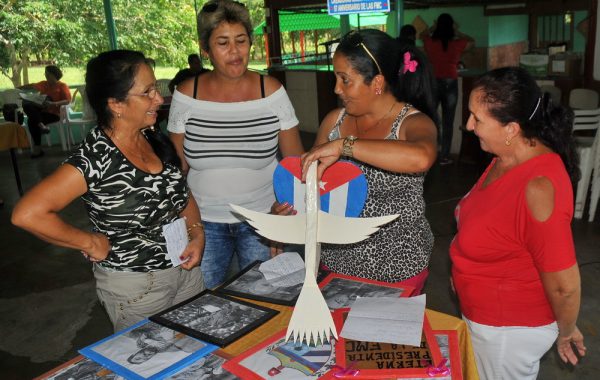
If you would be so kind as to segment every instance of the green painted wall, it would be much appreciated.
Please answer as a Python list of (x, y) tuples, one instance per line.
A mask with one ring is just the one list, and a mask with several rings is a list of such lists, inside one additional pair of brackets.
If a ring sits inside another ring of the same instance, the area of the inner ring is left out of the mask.
[(581, 33), (577, 31), (577, 25), (588, 17), (588, 11), (575, 11), (574, 14), (574, 25), (575, 29), (574, 36), (574, 46), (573, 50), (576, 52), (581, 52), (582, 54), (585, 50), (586, 41), (584, 37)]
[(506, 16), (492, 16), (488, 17), (489, 25), (488, 24), (489, 34), (488, 46), (491, 47), (509, 44), (528, 40), (528, 29), (529, 21), (527, 15), (508, 15)]
[[(441, 13), (447, 13), (451, 14), (460, 27), (460, 30), (474, 38), (477, 47), (492, 47), (524, 41), (528, 41), (528, 35), (529, 19), (527, 15), (493, 16), (485, 17), (483, 7), (479, 6), (471, 6), (469, 7), (440, 7), (425, 9), (406, 9), (404, 12), (404, 23), (412, 23), (416, 16), (420, 16), (430, 27)], [(574, 43), (574, 52), (584, 53), (586, 42), (582, 34), (575, 30)], [(579, 23), (588, 17), (588, 11), (576, 11), (574, 14), (574, 24), (576, 28)], [(417, 41), (417, 46), (422, 46), (422, 41)]]
[[(483, 13), (483, 7), (479, 6), (474, 6), (470, 7), (437, 7), (434, 9), (413, 9), (405, 10), (404, 19), (404, 23), (412, 23), (416, 16), (420, 16), (430, 27), (434, 22), (441, 13), (450, 13), (459, 26), (459, 30), (464, 33), (474, 38), (476, 46), (483, 47), (488, 46), (488, 25)], [(420, 40), (417, 44), (422, 47)]]

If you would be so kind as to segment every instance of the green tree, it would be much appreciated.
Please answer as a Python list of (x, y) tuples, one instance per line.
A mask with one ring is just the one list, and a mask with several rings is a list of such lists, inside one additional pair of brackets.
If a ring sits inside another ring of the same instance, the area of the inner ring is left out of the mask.
[[(27, 82), (26, 69), (31, 58), (41, 61), (50, 61), (62, 65), (82, 65), (93, 56), (109, 48), (102, 0), (9, 0), (5, 5), (0, 6), (0, 71), (10, 79), (16, 87), (22, 83), (21, 76)], [(117, 32), (119, 48), (139, 50), (156, 60), (159, 64), (185, 66), (188, 53), (198, 51), (193, 0), (112, 0), (113, 11)]]

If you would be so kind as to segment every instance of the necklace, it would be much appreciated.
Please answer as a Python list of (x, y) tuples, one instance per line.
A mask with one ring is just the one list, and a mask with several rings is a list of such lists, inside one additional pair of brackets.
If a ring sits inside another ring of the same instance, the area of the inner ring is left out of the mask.
[[(373, 129), (377, 128), (380, 123), (386, 118), (387, 118), (395, 106), (397, 102), (395, 99), (388, 111), (376, 122), (374, 126), (365, 128), (364, 127), (363, 132), (366, 132), (372, 129)], [(360, 131), (358, 124), (357, 118), (355, 116), (355, 124), (358, 135)]]
[(136, 150), (132, 149), (123, 142), (116, 133), (113, 132), (112, 135), (119, 143), (120, 146), (119, 149), (123, 150), (123, 149), (129, 154), (135, 157), (140, 159), (143, 163), (147, 163), (147, 159), (143, 152), (138, 153)]

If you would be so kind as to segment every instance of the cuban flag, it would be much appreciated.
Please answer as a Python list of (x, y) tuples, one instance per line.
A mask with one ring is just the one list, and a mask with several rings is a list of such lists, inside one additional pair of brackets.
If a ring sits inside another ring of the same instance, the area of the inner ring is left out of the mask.
[[(358, 217), (363, 209), (367, 195), (367, 180), (361, 169), (355, 164), (349, 161), (340, 160), (328, 168), (324, 173), (319, 184), (321, 210), (337, 216), (350, 217)], [(305, 185), (301, 180), (301, 162), (300, 157), (285, 157), (278, 165), (274, 172), (273, 178), (275, 194), (278, 202), (282, 203), (287, 202), (293, 205), (298, 212), (304, 214), (306, 209), (305, 202)]]

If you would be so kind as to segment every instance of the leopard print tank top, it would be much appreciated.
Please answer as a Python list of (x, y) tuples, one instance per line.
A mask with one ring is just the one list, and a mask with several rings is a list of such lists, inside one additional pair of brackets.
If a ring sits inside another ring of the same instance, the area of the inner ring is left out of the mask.
[[(425, 202), (423, 196), (423, 186), (426, 173), (396, 173), (376, 168), (367, 164), (353, 160), (363, 171), (368, 182), (368, 193), (366, 202), (360, 217), (372, 217), (399, 214), (398, 218), (384, 226), (369, 238), (359, 243), (338, 245), (322, 244), (321, 262), (335, 272), (353, 276), (388, 282), (403, 281), (416, 275), (427, 268), (434, 243), (434, 238), (429, 224), (425, 217)], [(386, 139), (396, 139), (403, 120), (413, 106), (406, 104), (400, 112), (392, 125), (391, 131)], [(346, 115), (346, 110), (342, 110), (339, 118), (328, 137), (330, 141), (341, 138), (340, 127)]]

